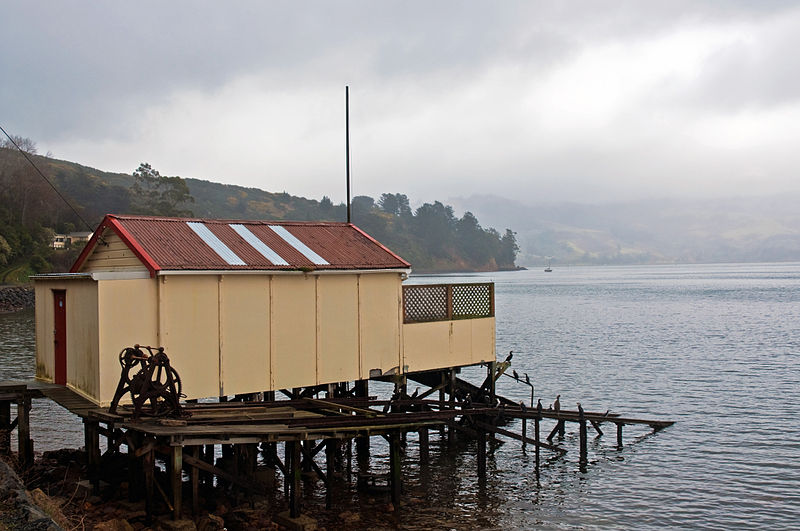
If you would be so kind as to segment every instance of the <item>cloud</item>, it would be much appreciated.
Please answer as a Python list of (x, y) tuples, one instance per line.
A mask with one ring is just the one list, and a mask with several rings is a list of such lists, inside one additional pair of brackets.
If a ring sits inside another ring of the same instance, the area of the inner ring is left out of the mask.
[(317, 197), (343, 199), (344, 151), (343, 86), (351, 84), (352, 159), (355, 193), (403, 192), (421, 200), (489, 192), (507, 196), (594, 201), (646, 196), (744, 194), (797, 189), (794, 177), (799, 163), (790, 139), (797, 137), (800, 71), (789, 52), (797, 47), (800, 10), (791, 3), (561, 2), (313, 2), (300, 5), (290, 2), (188, 2), (117, 4), (18, 3), (7, 5), (0, 29), (12, 45), (0, 51), (0, 68), (10, 80), (0, 85), (3, 125), (61, 157), (110, 170), (129, 172), (146, 159), (163, 174), (203, 178)]

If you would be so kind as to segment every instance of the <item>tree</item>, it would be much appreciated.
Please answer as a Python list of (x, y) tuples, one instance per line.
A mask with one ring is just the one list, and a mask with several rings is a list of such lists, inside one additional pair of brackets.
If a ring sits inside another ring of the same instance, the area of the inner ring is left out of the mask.
[(29, 138), (16, 135), (11, 135), (11, 139), (5, 138), (0, 143), (0, 147), (10, 149), (16, 150), (18, 146), (23, 151), (29, 154), (37, 154), (37, 147), (35, 142)]
[(131, 188), (132, 196), (132, 209), (134, 213), (164, 216), (192, 216), (192, 210), (183, 207), (194, 202), (194, 200), (185, 181), (178, 176), (172, 177), (163, 176), (148, 163), (141, 163), (137, 170), (133, 172), (134, 182)]

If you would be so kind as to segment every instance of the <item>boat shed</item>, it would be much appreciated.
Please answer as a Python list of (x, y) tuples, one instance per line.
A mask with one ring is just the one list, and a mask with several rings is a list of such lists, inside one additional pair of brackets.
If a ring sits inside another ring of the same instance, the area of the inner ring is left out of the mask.
[(190, 399), (295, 388), (473, 364), (496, 359), (493, 284), (402, 286), (410, 271), (410, 264), (350, 223), (241, 221), (106, 215), (69, 273), (38, 275), (34, 278), (36, 297), (36, 375), (39, 380), (65, 385), (100, 405), (110, 404), (120, 377), (120, 350), (135, 344), (163, 346), (183, 383), (183, 393)]

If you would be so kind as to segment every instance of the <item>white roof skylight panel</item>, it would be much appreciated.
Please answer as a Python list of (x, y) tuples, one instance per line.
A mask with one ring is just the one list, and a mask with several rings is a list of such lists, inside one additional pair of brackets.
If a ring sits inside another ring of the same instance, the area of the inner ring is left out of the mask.
[(269, 225), (269, 228), (273, 230), (276, 234), (316, 265), (329, 265), (329, 263), (288, 231), (287, 229), (281, 226), (273, 225)]
[(186, 222), (189, 227), (217, 254), (226, 262), (230, 265), (248, 265), (239, 257), (228, 247), (202, 223), (196, 222)]
[(245, 226), (241, 224), (230, 224), (229, 226), (249, 244), (270, 262), (275, 265), (289, 266), (288, 262), (279, 255), (262, 241)]

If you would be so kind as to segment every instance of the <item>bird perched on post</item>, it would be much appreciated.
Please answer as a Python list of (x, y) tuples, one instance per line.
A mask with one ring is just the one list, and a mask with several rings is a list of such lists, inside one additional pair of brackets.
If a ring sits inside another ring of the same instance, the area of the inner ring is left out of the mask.
[(516, 370), (512, 370), (512, 375), (515, 380), (519, 381), (519, 376)]
[(513, 350), (511, 351), (509, 351), (509, 353), (505, 360), (506, 364), (507, 363), (511, 362), (513, 355)]
[(542, 406), (541, 399), (538, 399), (537, 406), (537, 413), (540, 414), (541, 414), (542, 410)]
[(526, 405), (525, 405), (524, 401), (520, 401), (520, 408), (522, 412), (522, 413), (526, 413), (527, 409)]
[(527, 373), (524, 373), (526, 383), (529, 385), (531, 385), (531, 383), (529, 377)]
[(560, 393), (556, 398), (553, 404), (553, 409), (556, 413), (560, 412)]

